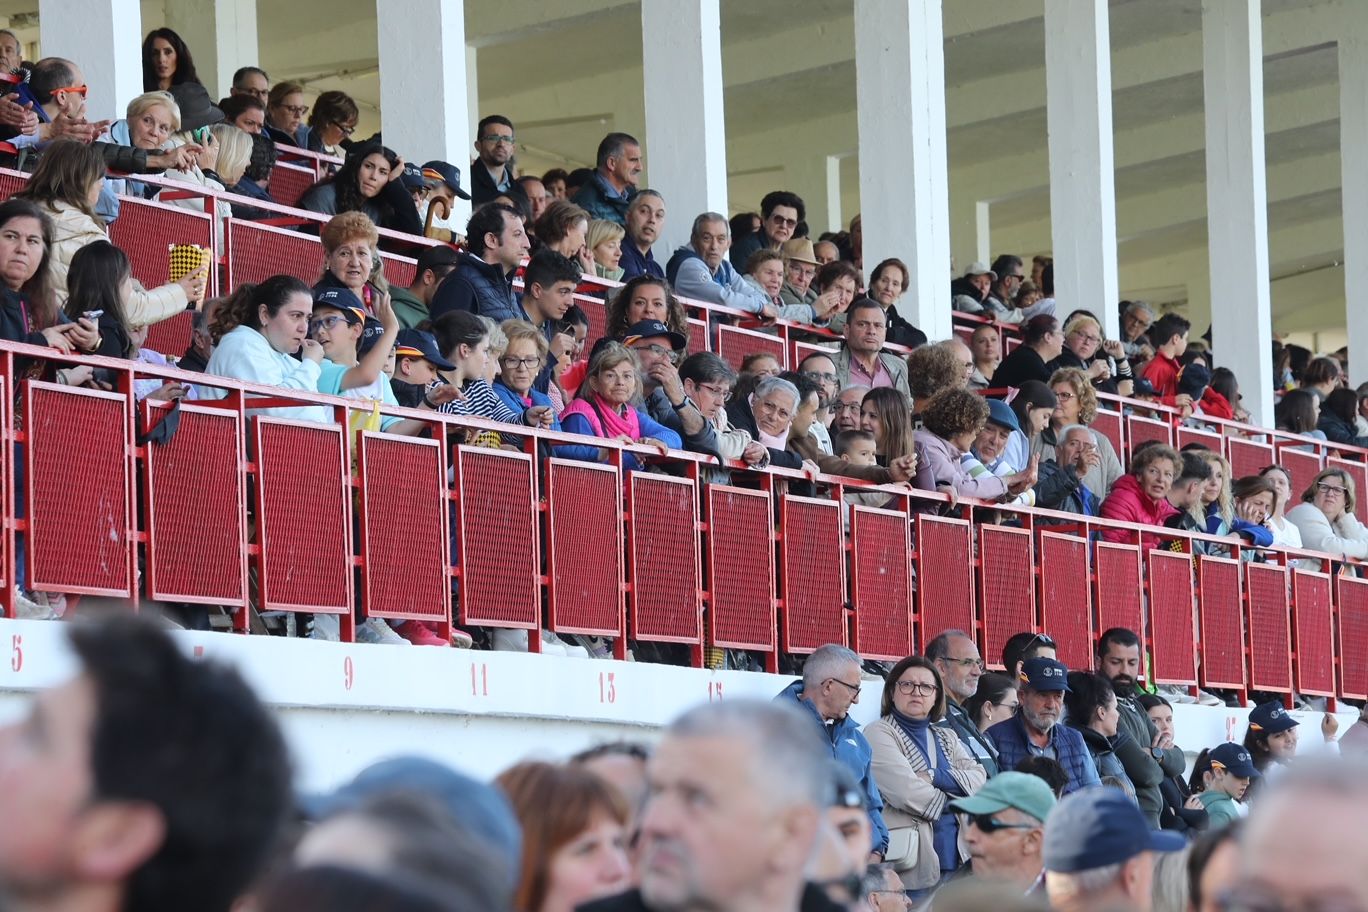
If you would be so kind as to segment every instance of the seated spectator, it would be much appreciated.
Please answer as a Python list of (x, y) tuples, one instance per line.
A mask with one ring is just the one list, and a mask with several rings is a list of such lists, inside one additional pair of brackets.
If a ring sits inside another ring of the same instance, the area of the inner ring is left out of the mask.
[(798, 225), (805, 220), (806, 210), (803, 200), (795, 193), (783, 190), (768, 192), (761, 200), (760, 228), (743, 236), (738, 235), (730, 255), (731, 264), (738, 270), (744, 270), (751, 256), (756, 252), (763, 249), (778, 251), (792, 238)]
[(622, 280), (629, 280), (642, 275), (665, 279), (664, 270), (654, 258), (652, 248), (664, 227), (667, 208), (661, 194), (655, 190), (643, 189), (636, 194), (628, 208), (624, 225), (625, 237), (622, 243), (620, 264), (623, 270)]
[(1267, 519), (1267, 525), (1273, 536), (1273, 547), (1302, 548), (1302, 541), (1297, 526), (1288, 520), (1285, 514), (1290, 501), (1292, 481), (1289, 471), (1280, 465), (1272, 465), (1262, 469), (1259, 474), (1267, 479), (1273, 487), (1275, 497), (1273, 509)]
[[(63, 140), (51, 144), (24, 189), (17, 196), (35, 203), (53, 223), (50, 266), (52, 288), (60, 304), (66, 297), (68, 267), (75, 252), (87, 244), (109, 238), (92, 209), (104, 177), (105, 165), (98, 151), (77, 142)], [(176, 282), (149, 290), (134, 281), (126, 315), (130, 326), (148, 325), (169, 318), (186, 309), (189, 303), (203, 301), (208, 269), (207, 264)]]
[[(1207, 519), (1203, 496), (1206, 485), (1212, 478), (1213, 466), (1196, 451), (1180, 452), (1179, 471), (1166, 498), (1177, 512), (1170, 516), (1165, 523), (1167, 527), (1192, 532), (1207, 532)], [(1186, 551), (1197, 555), (1208, 554), (1208, 543), (1200, 539), (1176, 539), (1169, 543), (1170, 550), (1182, 552)]]
[(1344, 444), (1357, 447), (1368, 447), (1368, 436), (1360, 436), (1357, 432), (1357, 418), (1359, 410), (1359, 397), (1355, 391), (1344, 387), (1337, 387), (1326, 396), (1321, 406), (1317, 427), (1329, 442)]
[(822, 452), (828, 455), (832, 454), (829, 429), (832, 419), (832, 410), (839, 392), (834, 363), (830, 354), (819, 352), (815, 352), (803, 358), (798, 366), (798, 372), (812, 377), (821, 386), (821, 395), (818, 411), (811, 432), (816, 439)]
[(1026, 282), (1022, 258), (1009, 254), (1003, 254), (994, 259), (990, 268), (997, 277), (984, 300), (984, 315), (1002, 323), (1019, 324), (1036, 315), (1037, 310), (1029, 307), (1023, 310), (1017, 302), (1021, 291)]
[(1000, 772), (996, 762), (996, 751), (968, 712), (966, 703), (976, 695), (979, 678), (984, 672), (984, 662), (972, 636), (963, 630), (949, 629), (940, 632), (925, 644), (924, 656), (932, 661), (941, 677), (945, 695), (945, 714), (942, 724), (955, 732), (967, 751), (982, 767), (990, 779)]
[(1316, 357), (1311, 360), (1302, 372), (1300, 389), (1313, 393), (1319, 402), (1324, 402), (1331, 392), (1343, 383), (1343, 372), (1338, 362), (1331, 357)]
[[(991, 474), (1000, 477), (1010, 476), (1017, 471), (1004, 457), (1006, 448), (1013, 435), (1020, 432), (1018, 420), (1011, 408), (1002, 400), (988, 399), (989, 415), (971, 450), (962, 456), (961, 461), (966, 472), (973, 478)], [(1009, 502), (1026, 506), (1036, 505), (1036, 493), (1033, 487), (1023, 492)], [(1040, 476), (1044, 479), (1046, 463), (1040, 463)]]
[(835, 332), (841, 332), (846, 324), (849, 309), (857, 297), (860, 276), (853, 266), (843, 261), (834, 261), (818, 268), (810, 289), (815, 295), (810, 307), (811, 315), (804, 313), (801, 308), (796, 310), (786, 308), (783, 313), (785, 319), (817, 325), (827, 325)]
[(304, 121), (310, 106), (305, 102), (303, 85), (291, 82), (281, 82), (272, 87), (268, 97), (266, 123), (267, 133), (274, 142), (288, 146), (307, 147), (309, 129)]
[(1052, 389), (1043, 382), (1028, 379), (1016, 392), (1016, 396), (1009, 398), (1010, 407), (1017, 419), (1018, 429), (1011, 435), (1002, 458), (1016, 471), (1025, 468), (1037, 446), (1036, 441), (1048, 425), (1058, 407), (1058, 400)]
[[(236, 184), (227, 187), (227, 192), (267, 202), (274, 202), (268, 191), (272, 171), (277, 160), (276, 143), (263, 135), (254, 135), (248, 164)], [(230, 200), (230, 205), (233, 216), (240, 219), (258, 220), (270, 217), (269, 211)]]
[(572, 304), (567, 310), (552, 340), (552, 356), (554, 360), (551, 370), (552, 382), (546, 391), (559, 412), (572, 397), (578, 388), (587, 364), (583, 357), (589, 326), (588, 318), (578, 306)]
[(252, 135), (230, 124), (217, 124), (210, 127), (210, 133), (214, 139), (217, 147), (216, 167), (206, 169), (206, 177), (216, 177), (222, 186), (226, 188), (236, 186), (242, 179), (251, 161), (254, 143)]
[[(905, 264), (899, 259), (888, 259), (877, 265), (870, 277), (869, 298), (875, 301), (884, 310), (887, 324), (887, 342), (910, 348), (915, 348), (927, 344), (926, 334), (906, 321), (896, 310), (896, 303), (907, 290), (910, 282), (910, 274)], [(847, 310), (832, 317), (832, 331), (841, 331)]]
[[(250, 136), (237, 128), (226, 124), (216, 124), (208, 129), (195, 163), (189, 170), (169, 169), (163, 174), (167, 179), (203, 187), (207, 193), (220, 194), (240, 181), (250, 158), (252, 144)], [(184, 192), (164, 188), (155, 198), (191, 212), (201, 213), (205, 211), (204, 199), (199, 197), (168, 198)], [(220, 249), (223, 244), (224, 220), (232, 216), (232, 209), (227, 201), (220, 199), (215, 204), (215, 230)], [(195, 141), (190, 131), (182, 131), (174, 136), (173, 143), (186, 144)]]
[(499, 374), (499, 362), (506, 350), (508, 341), (501, 328), (501, 324), (485, 316), (479, 316), (480, 321), (484, 324), (489, 341), (489, 350), (485, 370), (482, 376), (486, 383), (492, 384)]
[[(734, 396), (727, 406), (728, 418), (733, 425), (742, 429), (768, 448), (771, 464), (793, 469), (804, 469), (804, 459), (786, 448), (792, 421), (801, 403), (798, 390), (793, 384), (776, 376), (762, 378), (756, 385), (754, 391), (744, 398)], [(817, 471), (814, 465), (807, 467), (812, 471)]]
[(646, 321), (657, 321), (665, 324), (671, 332), (677, 333), (687, 340), (691, 329), (684, 306), (674, 295), (665, 280), (648, 275), (642, 275), (628, 280), (621, 290), (609, 299), (606, 308), (605, 336), (612, 339), (621, 339), (632, 325)]
[[(737, 376), (720, 357), (709, 352), (699, 352), (685, 358), (678, 368), (678, 373), (685, 395), (711, 425), (717, 441), (717, 456), (724, 460), (739, 460), (751, 466), (765, 467), (769, 464), (769, 450), (746, 430), (730, 425), (725, 407)], [(721, 472), (716, 476), (720, 481), (729, 478), (729, 473)]]
[[(780, 319), (791, 319), (784, 312), (784, 307), (780, 294), (783, 283), (783, 255), (774, 249), (762, 248), (753, 252), (743, 265), (743, 279), (752, 289), (761, 293), (775, 309)], [(796, 313), (798, 317), (810, 317), (812, 308), (800, 307)]]
[(143, 92), (167, 91), (177, 84), (200, 82), (189, 50), (182, 38), (174, 31), (168, 28), (158, 28), (148, 33), (142, 47)]
[[(653, 420), (650, 416), (631, 404), (637, 392), (639, 362), (630, 348), (615, 342), (608, 342), (597, 348), (591, 359), (585, 383), (581, 386), (578, 398), (567, 406), (560, 417), (564, 432), (654, 447), (663, 456), (671, 449), (682, 448), (682, 442), (678, 434)], [(611, 462), (613, 449), (581, 444), (557, 445), (556, 454), (561, 457), (594, 462)], [(633, 472), (643, 467), (634, 453), (622, 452), (621, 456), (623, 468)]]
[(1203, 484), (1198, 502), (1192, 509), (1198, 517), (1205, 520), (1204, 531), (1214, 535), (1229, 535), (1234, 514), (1229, 477), (1229, 465), (1219, 454), (1206, 450), (1197, 450), (1194, 454), (1208, 464), (1211, 474)]
[(452, 244), (463, 243), (459, 225), (453, 224), (450, 218), (456, 199), (471, 200), (471, 195), (461, 185), (461, 172), (457, 167), (441, 160), (430, 160), (421, 167), (421, 174), (429, 191), (419, 207), (419, 215), (426, 236)]
[(954, 358), (960, 369), (957, 385), (969, 388), (969, 382), (974, 370), (973, 353), (969, 345), (957, 335), (952, 335), (950, 338), (937, 343), (934, 347), (948, 351)]
[(910, 353), (907, 359), (909, 389), (912, 397), (914, 413), (920, 413), (923, 405), (940, 392), (948, 389), (965, 388), (965, 368), (954, 350), (943, 344), (921, 346)]
[[(807, 306), (813, 308), (819, 294), (813, 284), (820, 265), (816, 259), (811, 239), (807, 238), (792, 238), (781, 246), (780, 251), (783, 257), (784, 267), (784, 281), (780, 291), (780, 296), (785, 307)], [(810, 320), (801, 322), (816, 322), (814, 318)]]
[[(842, 258), (843, 248), (849, 246), (849, 235), (846, 231), (835, 235), (825, 234), (814, 245), (814, 253), (820, 266)], [(836, 240), (841, 240), (841, 245), (836, 244)]]
[(397, 154), (376, 141), (354, 147), (337, 173), (309, 188), (297, 203), (297, 207), (330, 216), (353, 211), (365, 213), (377, 226), (403, 233), (420, 235), (424, 232), (413, 200), (402, 184), (403, 163)]
[(1354, 481), (1345, 470), (1334, 468), (1328, 468), (1318, 473), (1301, 497), (1301, 502), (1286, 514), (1287, 520), (1297, 527), (1303, 545), (1306, 549), (1324, 552), (1343, 558), (1368, 559), (1368, 530), (1355, 516), (1356, 493)]
[(1236, 480), (1230, 487), (1233, 504), (1232, 516), (1229, 521), (1229, 531), (1242, 537), (1246, 544), (1258, 548), (1265, 548), (1273, 546), (1273, 534), (1267, 523), (1276, 499), (1276, 493), (1271, 482), (1262, 476), (1256, 475)]
[(319, 236), (325, 257), (324, 270), (314, 289), (345, 288), (359, 299), (368, 313), (383, 290), (371, 280), (376, 275), (378, 232), (375, 225), (363, 212), (347, 212), (335, 216), (323, 225)]
[(512, 288), (512, 276), (528, 253), (529, 243), (522, 221), (516, 209), (502, 204), (493, 203), (476, 209), (467, 225), (467, 250), (461, 253), (457, 266), (439, 286), (429, 307), (434, 320), (450, 311), (458, 310), (482, 315), (497, 321), (524, 317)]
[(834, 357), (839, 385), (843, 388), (854, 385), (863, 385), (871, 388), (892, 387), (910, 397), (906, 361), (882, 350), (887, 337), (887, 320), (882, 308), (874, 301), (860, 301), (851, 305), (844, 333), (845, 343)]
[(517, 178), (517, 185), (522, 191), (527, 200), (530, 214), (530, 219), (534, 224), (545, 211), (547, 207), (554, 199), (547, 194), (544, 186), (539, 178), (533, 175), (523, 175)]
[(566, 180), (569, 173), (563, 168), (553, 168), (544, 173), (541, 177), (542, 182), (549, 196), (554, 199), (566, 199)]
[(630, 810), (623, 796), (603, 779), (579, 766), (524, 761), (502, 772), (494, 782), (507, 795), (522, 828), (523, 847), (521, 871), (512, 907), (527, 912), (562, 912), (623, 891), (631, 884), (632, 872), (625, 847)]
[[(1066, 723), (1081, 734), (1101, 778), (1115, 777), (1136, 787), (1127, 774), (1127, 768), (1144, 764), (1148, 759), (1148, 746), (1139, 745), (1120, 725), (1116, 694), (1107, 678), (1084, 671), (1071, 671), (1068, 676), (1068, 689), (1065, 694)], [(1146, 786), (1157, 785), (1157, 776), (1155, 782), (1146, 782)], [(1157, 774), (1158, 766), (1149, 761)]]
[[(1152, 526), (1162, 526), (1177, 510), (1166, 498), (1182, 464), (1179, 455), (1170, 447), (1161, 444), (1148, 447), (1134, 454), (1131, 463), (1131, 473), (1118, 479), (1102, 505), (1100, 515), (1104, 518)], [(1109, 528), (1101, 530), (1104, 540), (1120, 543), (1134, 541), (1135, 533), (1129, 530)], [(1147, 532), (1140, 535), (1142, 550), (1147, 551), (1159, 545), (1159, 535)]]
[(1305, 389), (1287, 391), (1275, 407), (1274, 413), (1276, 429), (1320, 440), (1326, 439), (1326, 433), (1318, 428), (1322, 406), (1321, 401), (1313, 391)]
[(1190, 322), (1176, 313), (1168, 313), (1155, 322), (1149, 332), (1149, 340), (1156, 353), (1146, 364), (1141, 374), (1157, 391), (1160, 403), (1185, 409), (1193, 405), (1190, 397), (1180, 393), (1178, 383), (1182, 368), (1179, 360), (1187, 349)]
[[(829, 429), (832, 435), (843, 431), (862, 430), (862, 406), (864, 398), (870, 390), (868, 386), (848, 385), (840, 390), (832, 410), (833, 414), (832, 422)], [(910, 403), (906, 405), (910, 414)]]
[(970, 347), (974, 358), (974, 366), (968, 382), (970, 388), (976, 390), (987, 389), (990, 385), (990, 380), (1002, 359), (1002, 343), (999, 331), (993, 325), (980, 325), (973, 330)]
[(512, 164), (516, 142), (514, 125), (507, 117), (497, 114), (487, 115), (480, 120), (477, 127), (474, 142), (477, 157), (471, 166), (471, 195), (474, 206), (478, 208), (492, 202), (501, 194), (510, 194), (519, 204), (525, 199), (521, 187), (517, 185), (516, 177)]
[(1003, 646), (1002, 661), (1006, 673), (1015, 680), (1019, 679), (1023, 664), (1027, 659), (1039, 657), (1054, 659), (1057, 655), (1057, 644), (1048, 634), (1027, 631), (1012, 635)]
[(1060, 430), (1052, 459), (1039, 462), (1039, 478), (1034, 487), (1035, 505), (1043, 508), (1089, 516), (1097, 516), (1103, 500), (1086, 484), (1086, 476), (1099, 465), (1096, 437), (1084, 425), (1071, 425)]
[[(876, 480), (861, 474), (868, 471), (887, 472), (878, 465), (876, 449), (877, 443), (874, 433), (860, 429), (839, 432), (833, 445), (835, 462), (831, 471), (819, 462), (819, 467), (824, 473), (854, 477), (864, 477), (868, 480)], [(843, 510), (845, 528), (849, 529), (849, 515), (848, 506), (858, 505), (879, 508), (886, 507), (893, 498), (885, 492), (848, 489), (843, 498), (847, 508)], [(904, 457), (909, 461), (915, 457)]]
[[(779, 376), (791, 382), (799, 391), (801, 403), (794, 416), (786, 447), (804, 460), (813, 464), (824, 474), (842, 475), (879, 484), (889, 484), (909, 481), (915, 471), (915, 455), (909, 454), (895, 458), (885, 467), (879, 466), (873, 457), (866, 461), (851, 453), (847, 453), (844, 459), (841, 454), (829, 454), (821, 449), (813, 432), (822, 390), (819, 382), (809, 374), (787, 372)], [(888, 500), (888, 494), (878, 494), (879, 505)]]
[(986, 302), (993, 286), (998, 280), (998, 275), (979, 260), (970, 264), (963, 276), (952, 281), (951, 286), (952, 305), (955, 311), (992, 316), (987, 310)]
[(356, 128), (359, 114), (355, 101), (342, 91), (324, 91), (317, 97), (307, 118), (308, 132), (305, 147), (310, 151), (338, 158), (346, 158), (350, 139)]
[(535, 224), (534, 231), (537, 240), (545, 247), (577, 261), (583, 274), (595, 275), (595, 263), (592, 252), (585, 246), (590, 219), (588, 212), (574, 204), (563, 201), (553, 201)]
[(540, 392), (549, 392), (555, 371), (561, 359), (573, 346), (571, 339), (560, 332), (559, 328), (573, 304), (574, 293), (581, 276), (580, 268), (577, 262), (548, 248), (543, 248), (533, 255), (524, 271), (523, 278), (524, 290), (521, 303), (527, 321), (538, 328), (551, 347), (545, 355), (555, 357), (555, 363), (549, 363), (550, 357), (543, 356), (544, 366), (533, 385)]
[(551, 410), (553, 416), (548, 427), (554, 431), (562, 430), (552, 402), (545, 393), (535, 389), (533, 385), (549, 352), (549, 346), (544, 334), (532, 324), (522, 320), (509, 320), (500, 326), (507, 340), (505, 351), (499, 362), (500, 372), (493, 385), (494, 391), (512, 411), (520, 413), (530, 408), (543, 406)]
[(1122, 310), (1120, 323), (1121, 329), (1120, 339), (1127, 358), (1137, 365), (1147, 362), (1154, 357), (1155, 351), (1150, 344), (1146, 333), (1158, 317), (1150, 306), (1142, 301), (1126, 302), (1121, 303)]
[(672, 287), (683, 296), (759, 315), (772, 320), (779, 313), (763, 294), (750, 286), (725, 258), (731, 241), (727, 219), (718, 213), (706, 212), (695, 218), (689, 245), (678, 248), (667, 264), (666, 275)]
[(423, 248), (417, 259), (413, 282), (406, 288), (392, 286), (390, 290), (391, 303), (402, 327), (412, 329), (431, 318), (429, 308), (438, 288), (447, 275), (453, 270), (459, 261), (459, 253), (446, 245)]
[[(433, 320), (431, 330), (443, 358), (453, 365), (453, 369), (444, 373), (443, 378), (460, 396), (440, 386), (428, 392), (429, 404), (437, 403), (441, 412), (457, 415), (467, 415), (510, 424), (548, 427), (555, 418), (550, 406), (532, 406), (520, 412), (510, 408), (496, 394), (486, 376), (491, 373), (492, 334), (488, 325), (479, 317), (464, 311), (451, 311)], [(504, 444), (515, 445), (516, 438), (505, 435)]]
[(1082, 371), (1091, 385), (1099, 392), (1129, 396), (1133, 390), (1133, 378), (1131, 366), (1119, 341), (1104, 341), (1101, 324), (1093, 315), (1084, 311), (1075, 311), (1064, 326), (1064, 345), (1059, 355), (1046, 365), (1053, 373), (1066, 368), (1075, 368)]
[(931, 660), (911, 655), (896, 664), (885, 680), (878, 719), (863, 729), (872, 750), (871, 772), (884, 798), (884, 816), (890, 835), (886, 859), (900, 871), (904, 887), (910, 891), (925, 891), (935, 887), (945, 877), (958, 869), (968, 857), (961, 844), (960, 822), (950, 802), (973, 795), (985, 784), (985, 773), (952, 729), (938, 725), (945, 716), (945, 696), (942, 679)]
[(1017, 680), (1005, 673), (986, 672), (980, 675), (975, 693), (964, 704), (965, 713), (981, 732), (986, 732), (988, 728), (1015, 715), (1019, 703)]
[[(150, 91), (136, 97), (126, 106), (126, 119), (114, 120), (100, 140), (141, 150), (149, 156), (164, 151), (172, 134), (181, 129), (181, 111), (175, 97), (166, 91)], [(138, 181), (121, 178), (110, 178), (106, 192), (150, 199), (159, 188)], [(194, 165), (196, 157), (192, 156), (181, 163), (189, 168)], [(102, 199), (101, 211), (107, 211), (108, 207)], [(118, 213), (115, 205), (110, 218)]]
[(616, 282), (623, 280), (624, 271), (620, 264), (622, 257), (622, 246), (625, 235), (623, 227), (615, 223), (604, 220), (594, 220), (589, 225), (585, 246), (593, 258), (595, 275)]
[(262, 135), (265, 131), (266, 103), (250, 95), (242, 94), (234, 94), (219, 102), (218, 107), (223, 112), (225, 122), (251, 135)]
[(783, 373), (783, 367), (773, 355), (767, 352), (753, 352), (743, 357), (733, 398), (743, 398), (750, 395), (759, 381), (767, 377), (776, 377)]
[(924, 490), (936, 490), (954, 497), (963, 496), (995, 501), (1009, 494), (1015, 496), (1035, 484), (1037, 460), (1033, 458), (1025, 470), (1006, 477), (991, 475), (972, 477), (963, 467), (962, 456), (970, 450), (987, 420), (990, 409), (983, 398), (965, 389), (959, 388), (943, 391), (928, 402), (922, 412), (923, 426), (915, 435), (918, 470), (913, 485)]
[(425, 405), (434, 409), (440, 404), (429, 396), (430, 391), (442, 392), (433, 388), (440, 383), (441, 373), (455, 370), (455, 366), (441, 355), (435, 337), (430, 333), (413, 329), (401, 329), (396, 335), (395, 364), (390, 384), (395, 397), (401, 406), (415, 408)]
[(686, 346), (686, 338), (669, 330), (663, 323), (647, 319), (629, 328), (622, 341), (636, 356), (640, 369), (640, 389), (643, 409), (654, 421), (674, 432), (682, 441), (683, 449), (718, 457), (718, 445), (712, 424), (705, 419), (696, 403), (689, 399), (683, 387), (676, 365), (677, 360), (683, 357)]
[(965, 839), (973, 869), (973, 879), (1010, 884), (1016, 893), (1027, 894), (1034, 889), (1042, 874), (1041, 852), (1044, 824), (1056, 804), (1056, 799), (1049, 786), (1036, 776), (1014, 771), (1007, 771), (989, 780), (971, 797), (955, 799), (950, 805), (951, 809), (968, 816)]
[(1029, 379), (1048, 384), (1051, 374), (1047, 364), (1057, 358), (1062, 350), (1064, 339), (1058, 320), (1051, 315), (1042, 314), (1028, 320), (1023, 326), (1023, 343), (1003, 359), (990, 381), (991, 388), (997, 389), (1020, 387)]
[(1243, 799), (1252, 781), (1262, 777), (1248, 750), (1240, 744), (1226, 742), (1210, 750), (1203, 750), (1195, 762), (1193, 775), (1188, 786), (1201, 802), (1207, 814), (1207, 824), (1210, 829), (1220, 829), (1242, 818), (1244, 813), (1238, 803)]
[(911, 405), (906, 396), (894, 389), (883, 387), (866, 392), (861, 402), (860, 415), (860, 430), (874, 434), (876, 441), (876, 451), (879, 465), (891, 466), (894, 460), (911, 458), (916, 465), (919, 459), (911, 414)]
[[(1063, 428), (1077, 425), (1090, 426), (1097, 417), (1098, 401), (1092, 385), (1088, 383), (1084, 372), (1076, 368), (1064, 368), (1055, 371), (1050, 378), (1050, 386), (1058, 403), (1051, 416), (1050, 425), (1041, 432), (1034, 442), (1033, 451), (1041, 453), (1042, 462), (1051, 460), (1054, 451), (1062, 441), (1059, 435)], [(1100, 498), (1105, 497), (1115, 483), (1125, 472), (1109, 438), (1102, 434), (1089, 431), (1097, 461), (1090, 464), (1089, 474), (1083, 479), (1089, 490)]]
[(635, 195), (638, 181), (643, 168), (640, 144), (633, 136), (619, 132), (613, 132), (604, 137), (597, 149), (596, 168), (590, 177), (572, 197), (573, 202), (588, 212), (590, 218), (601, 218), (621, 224), (625, 223), (626, 213)]
[[(1181, 773), (1167, 776), (1167, 772), (1159, 784), (1163, 804), (1160, 814), (1160, 824), (1163, 829), (1177, 831), (1181, 833), (1196, 834), (1206, 829), (1208, 821), (1206, 810), (1201, 801), (1193, 795)], [(1145, 711), (1158, 734), (1171, 740), (1174, 733), (1173, 712), (1171, 704), (1163, 697), (1155, 694), (1140, 693), (1136, 699)]]

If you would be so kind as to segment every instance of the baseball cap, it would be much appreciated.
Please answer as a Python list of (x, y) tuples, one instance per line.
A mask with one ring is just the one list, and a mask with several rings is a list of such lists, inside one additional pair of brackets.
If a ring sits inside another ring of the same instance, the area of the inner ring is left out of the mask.
[(441, 182), (451, 189), (456, 196), (469, 201), (472, 197), (460, 187), (461, 171), (455, 166), (442, 160), (433, 160), (424, 164), (422, 168), (422, 174), (427, 179)]
[(314, 310), (325, 307), (337, 310), (345, 317), (348, 325), (356, 325), (362, 323), (366, 318), (366, 313), (361, 301), (353, 292), (346, 288), (332, 286), (320, 289), (314, 292)]
[(1187, 842), (1181, 834), (1160, 830), (1151, 830), (1138, 806), (1124, 793), (1115, 788), (1095, 786), (1072, 793), (1061, 800), (1046, 821), (1042, 853), (1045, 870), (1061, 873), (1073, 873), (1121, 863), (1145, 851), (1168, 852), (1180, 850)]
[(1013, 431), (1020, 431), (1020, 426), (1017, 417), (1009, 405), (1005, 401), (994, 399), (987, 399), (991, 415), (987, 418), (990, 422), (1007, 428)]
[(1209, 752), (1208, 757), (1213, 766), (1220, 766), (1237, 777), (1250, 778), (1258, 778), (1262, 775), (1254, 765), (1250, 753), (1242, 745), (1230, 742), (1226, 742), (1217, 746)]
[(449, 371), (454, 369), (454, 365), (442, 357), (434, 336), (429, 333), (413, 329), (401, 329), (398, 334), (395, 352), (398, 357), (408, 357), (425, 359), (439, 370)]
[(1186, 394), (1195, 399), (1200, 398), (1211, 381), (1211, 371), (1204, 365), (1194, 362), (1183, 368), (1180, 374), (1178, 384), (1178, 393)]
[(401, 178), (405, 189), (411, 191), (421, 189), (426, 186), (426, 180), (422, 169), (416, 165), (411, 163), (405, 163)]
[(443, 268), (456, 266), (460, 260), (458, 252), (451, 246), (443, 244), (424, 248), (417, 258), (414, 276), (421, 276), (425, 270), (437, 271)]
[(1134, 378), (1132, 397), (1146, 396), (1159, 396), (1159, 393), (1150, 380), (1142, 377)]
[(1265, 734), (1274, 734), (1288, 730), (1300, 724), (1291, 716), (1277, 700), (1258, 705), (1249, 714), (1249, 730)]
[(1056, 691), (1071, 692), (1067, 682), (1068, 667), (1063, 663), (1051, 658), (1039, 656), (1027, 660), (1023, 663), (1019, 680), (1034, 690), (1044, 692)]
[(970, 264), (965, 273), (966, 277), (971, 276), (975, 276), (987, 274), (994, 280), (998, 278), (997, 274), (981, 261), (975, 261)]
[(358, 343), (358, 356), (363, 356), (378, 342), (383, 335), (384, 329), (379, 320), (373, 317), (367, 316), (364, 321), (364, 326), (361, 338)]
[(663, 323), (657, 320), (644, 320), (630, 326), (622, 340), (623, 344), (629, 346), (638, 340), (646, 338), (663, 337), (668, 339), (673, 350), (677, 352), (686, 349), (687, 341), (683, 335), (672, 331)]
[(1042, 822), (1046, 821), (1056, 804), (1056, 799), (1049, 785), (1038, 776), (1014, 771), (1006, 771), (988, 780), (974, 795), (949, 802), (951, 808), (970, 815), (993, 814), (1012, 808)]

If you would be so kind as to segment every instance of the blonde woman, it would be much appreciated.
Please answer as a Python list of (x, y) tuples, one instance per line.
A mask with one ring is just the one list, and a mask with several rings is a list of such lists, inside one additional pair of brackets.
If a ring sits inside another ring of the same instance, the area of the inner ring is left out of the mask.
[(624, 271), (620, 266), (622, 251), (622, 242), (625, 236), (624, 228), (616, 223), (601, 219), (594, 219), (589, 224), (585, 244), (594, 259), (596, 276), (614, 281), (621, 281)]

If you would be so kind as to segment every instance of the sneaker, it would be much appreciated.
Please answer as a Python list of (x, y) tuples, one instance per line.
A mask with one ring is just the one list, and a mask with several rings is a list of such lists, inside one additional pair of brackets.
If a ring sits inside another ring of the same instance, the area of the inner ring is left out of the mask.
[(425, 624), (416, 620), (406, 620), (394, 628), (394, 632), (414, 646), (449, 646), (448, 642)]
[(39, 602), (30, 594), (26, 592), (16, 585), (13, 591), (13, 599), (12, 610), (14, 618), (23, 619), (31, 619), (48, 620), (57, 618), (49, 604)]
[(490, 638), (491, 648), (495, 651), (504, 651), (527, 652), (529, 631), (517, 628), (490, 628)]
[(64, 595), (60, 593), (42, 592), (32, 592), (31, 599), (40, 605), (45, 605), (52, 613), (52, 617), (57, 618), (63, 617), (67, 608), (67, 601)]
[(381, 618), (370, 618), (355, 626), (355, 638), (357, 642), (374, 644), (395, 645), (405, 646), (410, 645), (409, 641), (402, 637)]
[(335, 614), (313, 614), (310, 621), (307, 625), (307, 637), (311, 639), (336, 642), (340, 640), (340, 625), (339, 616)]
[(474, 637), (469, 633), (453, 626), (451, 634), (451, 645), (456, 648), (467, 649), (473, 648), (474, 644)]

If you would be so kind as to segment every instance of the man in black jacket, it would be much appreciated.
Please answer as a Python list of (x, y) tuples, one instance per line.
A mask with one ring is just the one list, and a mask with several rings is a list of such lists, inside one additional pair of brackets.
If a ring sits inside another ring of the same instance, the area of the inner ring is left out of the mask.
[(522, 220), (516, 209), (502, 204), (490, 204), (476, 209), (467, 224), (468, 252), (462, 254), (458, 265), (442, 282), (433, 297), (429, 310), (433, 321), (450, 310), (464, 310), (501, 322), (507, 319), (528, 319), (512, 289), (512, 277), (530, 247)]
[(478, 123), (474, 145), (478, 156), (472, 163), (470, 173), (472, 203), (478, 207), (490, 202), (500, 195), (508, 197), (524, 208), (527, 203), (525, 191), (518, 183), (513, 168), (515, 141), (514, 125), (506, 116), (496, 114), (485, 117)]
[(1092, 431), (1082, 425), (1074, 425), (1061, 429), (1056, 447), (1056, 460), (1040, 462), (1038, 480), (1035, 486), (1036, 506), (1057, 511), (1075, 513), (1086, 516), (1096, 516), (1102, 499), (1096, 493), (1089, 490), (1082, 480), (1089, 469), (1100, 464), (1100, 458)]

